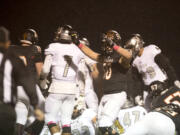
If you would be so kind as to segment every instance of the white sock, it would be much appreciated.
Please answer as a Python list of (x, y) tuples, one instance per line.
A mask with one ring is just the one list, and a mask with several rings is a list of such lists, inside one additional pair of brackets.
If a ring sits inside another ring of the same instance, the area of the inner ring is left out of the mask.
[(61, 135), (60, 132), (56, 132), (58, 133), (54, 133), (53, 135)]

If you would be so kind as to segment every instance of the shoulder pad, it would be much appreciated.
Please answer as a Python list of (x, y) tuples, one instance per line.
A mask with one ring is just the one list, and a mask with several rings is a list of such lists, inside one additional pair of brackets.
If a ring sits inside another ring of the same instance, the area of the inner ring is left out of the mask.
[(149, 45), (148, 47), (153, 53), (153, 54), (157, 55), (157, 54), (161, 53), (161, 49), (157, 46), (153, 44)]
[(53, 46), (54, 46), (54, 43), (50, 43), (52, 44), (49, 44), (45, 50), (45, 55), (47, 55), (52, 54), (50, 55), (54, 54), (54, 50), (55, 50)]
[(149, 48), (157, 50), (161, 50), (159, 47), (153, 44), (151, 44), (147, 47)]

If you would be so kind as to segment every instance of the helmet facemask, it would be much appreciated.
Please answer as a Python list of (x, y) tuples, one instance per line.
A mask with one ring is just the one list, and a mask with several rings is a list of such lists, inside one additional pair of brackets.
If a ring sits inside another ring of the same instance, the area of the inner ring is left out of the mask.
[(113, 43), (117, 44), (115, 45), (120, 45), (121, 43), (121, 38), (118, 32), (113, 30), (110, 30), (108, 31), (102, 35), (102, 41), (101, 39), (102, 45), (101, 49), (103, 53), (103, 54), (106, 59), (106, 60), (110, 62), (112, 58), (113, 53), (114, 53), (112, 45), (110, 45), (108, 41), (113, 41)]

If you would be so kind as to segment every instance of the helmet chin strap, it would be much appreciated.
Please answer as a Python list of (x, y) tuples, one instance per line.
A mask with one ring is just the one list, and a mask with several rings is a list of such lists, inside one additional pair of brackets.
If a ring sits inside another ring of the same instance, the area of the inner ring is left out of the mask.
[(23, 46), (27, 46), (32, 45), (32, 42), (31, 42), (27, 40), (20, 40), (20, 42), (21, 42)]

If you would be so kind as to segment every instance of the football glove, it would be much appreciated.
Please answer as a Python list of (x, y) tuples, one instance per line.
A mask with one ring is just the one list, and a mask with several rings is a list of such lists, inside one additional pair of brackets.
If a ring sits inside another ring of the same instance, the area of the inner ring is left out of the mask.
[(80, 43), (79, 34), (75, 31), (71, 31), (70, 33), (72, 41), (75, 45), (79, 45)]

